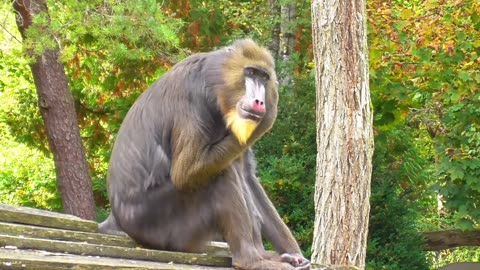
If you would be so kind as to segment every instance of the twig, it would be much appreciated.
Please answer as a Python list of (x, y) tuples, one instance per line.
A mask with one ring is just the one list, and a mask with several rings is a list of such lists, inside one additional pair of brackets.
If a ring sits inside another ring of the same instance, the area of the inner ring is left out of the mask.
[(21, 44), (23, 43), (13, 34), (6, 28), (4, 24), (0, 24), (0, 25), (3, 29), (5, 32), (6, 32), (18, 42)]

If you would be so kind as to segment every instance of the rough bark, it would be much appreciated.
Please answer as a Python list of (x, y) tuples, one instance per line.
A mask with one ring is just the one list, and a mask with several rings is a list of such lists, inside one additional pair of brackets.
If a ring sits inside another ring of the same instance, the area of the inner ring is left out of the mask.
[(436, 251), (458, 247), (463, 246), (480, 246), (480, 230), (469, 231), (451, 230), (444, 231), (439, 231), (427, 232), (423, 233), (425, 240), (425, 250), (432, 251)]
[[(73, 97), (68, 87), (67, 78), (63, 66), (59, 61), (59, 48), (46, 49), (42, 54), (35, 56), (35, 62), (30, 65), (34, 79), (37, 92), (40, 111), (44, 121), (49, 145), (54, 157), (58, 186), (62, 197), (62, 201), (65, 212), (87, 219), (95, 219), (95, 208), (91, 182), (75, 111)], [(28, 38), (25, 34), (27, 29), (32, 25), (32, 18), (41, 13), (48, 13), (46, 0), (15, 0), (12, 4), (18, 15), (17, 24), (24, 40)]]
[(365, 263), (369, 213), (370, 184), (372, 168), (373, 142), (372, 115), (370, 106), (366, 30), (366, 4), (364, 0), (313, 0), (312, 5), (312, 19), (314, 55), (316, 68), (317, 116), (317, 170), (315, 192), (315, 202), (316, 216), (315, 220), (312, 262), (318, 264), (355, 266), (364, 269)]

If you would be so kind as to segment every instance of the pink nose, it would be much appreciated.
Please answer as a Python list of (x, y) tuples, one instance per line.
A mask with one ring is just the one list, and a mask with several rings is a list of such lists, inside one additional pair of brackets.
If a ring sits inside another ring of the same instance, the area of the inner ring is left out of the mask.
[(260, 113), (264, 113), (265, 111), (265, 105), (263, 100), (255, 99), (253, 101), (252, 108), (254, 111)]

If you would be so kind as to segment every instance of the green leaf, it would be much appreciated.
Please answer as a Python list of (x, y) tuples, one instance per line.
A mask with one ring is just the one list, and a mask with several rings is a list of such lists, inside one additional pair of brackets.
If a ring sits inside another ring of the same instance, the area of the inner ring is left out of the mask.
[(453, 112), (457, 112), (463, 109), (465, 105), (466, 104), (460, 103), (458, 104), (457, 104), (451, 107), (451, 111)]
[[(469, 160), (468, 164), (467, 164), (470, 169), (475, 170), (480, 169), (480, 159), (473, 159)], [(480, 184), (480, 181), (479, 182)]]
[(461, 179), (463, 179), (464, 175), (464, 171), (460, 168), (452, 165), (447, 171), (447, 173), (449, 173), (452, 180)]
[(470, 17), (472, 21), (472, 22), (476, 24), (476, 23), (480, 23), (480, 17), (478, 13), (474, 12)]
[(480, 83), (480, 73), (478, 73), (474, 75), (474, 80), (478, 83)]
[(394, 25), (395, 28), (400, 31), (406, 26), (410, 23), (409, 22), (405, 20), (398, 20)]
[(412, 50), (412, 54), (416, 56), (423, 62), (427, 62), (431, 60), (432, 55), (432, 51), (431, 49), (426, 47), (424, 47), (414, 50)]
[(458, 74), (459, 74), (458, 76), (463, 82), (467, 82), (471, 80), (472, 80), (471, 75), (469, 72), (459, 71)]
[(466, 34), (462, 31), (458, 31), (456, 34), (458, 40), (460, 41), (464, 41), (466, 38)]
[(457, 227), (461, 230), (470, 230), (474, 228), (474, 224), (472, 220), (464, 218), (462, 218), (457, 221)]

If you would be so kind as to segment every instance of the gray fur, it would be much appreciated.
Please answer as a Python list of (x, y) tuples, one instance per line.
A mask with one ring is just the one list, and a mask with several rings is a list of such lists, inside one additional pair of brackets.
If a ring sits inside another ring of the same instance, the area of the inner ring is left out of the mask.
[[(256, 45), (248, 40), (239, 42), (228, 48), (208, 53), (194, 55), (179, 63), (141, 95), (129, 111), (119, 131), (112, 153), (107, 181), (112, 211), (108, 219), (100, 225), (100, 232), (115, 233), (120, 229), (144, 246), (173, 251), (201, 252), (202, 244), (220, 234), (230, 245), (235, 266), (245, 269), (310, 269), (310, 264), (301, 254), (297, 243), (269, 200), (255, 175), (255, 159), (249, 146), (271, 127), (276, 116), (277, 94), (276, 84), (262, 85), (267, 93), (265, 103), (268, 110), (260, 121), (249, 145), (241, 145), (235, 137), (227, 128), (218, 101), (218, 97), (233, 99), (243, 89), (227, 89), (225, 79), (229, 67), (224, 62), (237, 51)], [(285, 253), (289, 256), (273, 257), (264, 250), (262, 236), (270, 240), (280, 254)], [(275, 80), (274, 71), (269, 75)], [(242, 81), (237, 85), (246, 85)]]

